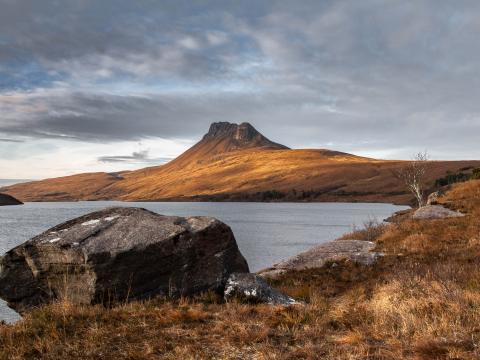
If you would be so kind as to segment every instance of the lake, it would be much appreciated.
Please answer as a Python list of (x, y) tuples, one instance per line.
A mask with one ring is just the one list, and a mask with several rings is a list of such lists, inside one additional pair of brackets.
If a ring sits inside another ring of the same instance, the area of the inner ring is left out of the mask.
[[(321, 243), (334, 239), (369, 220), (381, 221), (396, 211), (406, 209), (407, 207), (387, 204), (365, 203), (268, 203), (164, 202), (131, 202), (100, 201), (96, 202), (28, 203), (21, 206), (0, 206), (0, 254), (57, 224), (90, 212), (110, 206), (129, 206), (142, 207), (155, 212), (166, 215), (191, 216), (198, 215), (216, 217), (231, 226), (240, 249), (247, 260), (252, 272), (265, 268), (279, 261), (290, 257)], [(18, 315), (10, 309), (0, 299), (0, 320), (13, 321), (18, 319)]]

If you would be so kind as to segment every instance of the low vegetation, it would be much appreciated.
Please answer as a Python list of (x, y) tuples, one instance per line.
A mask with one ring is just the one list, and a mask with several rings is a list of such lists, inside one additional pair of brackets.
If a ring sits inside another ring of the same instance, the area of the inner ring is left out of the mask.
[(376, 266), (366, 267), (345, 262), (330, 263), (322, 268), (289, 273), (271, 283), (293, 297), (305, 300), (306, 305), (288, 308), (232, 303), (225, 304), (213, 293), (198, 298), (173, 301), (162, 299), (118, 305), (107, 308), (100, 306), (74, 306), (67, 303), (58, 303), (35, 310), (18, 323), (11, 325), (0, 325), (0, 359), (65, 359), (70, 358), (93, 359), (192, 359), (196, 358), (215, 359), (479, 359), (480, 353), (480, 179), (454, 185), (440, 201), (447, 206), (468, 213), (467, 217), (432, 221), (418, 221), (402, 218), (387, 226), (370, 223), (363, 229), (347, 234), (344, 238), (377, 241), (377, 250), (385, 254)]
[(460, 182), (464, 182), (470, 180), (476, 180), (480, 179), (480, 168), (476, 168), (472, 169), (470, 168), (466, 168), (461, 171), (452, 173), (453, 172), (449, 172), (443, 177), (439, 178), (435, 180), (435, 186), (440, 187), (449, 185)]

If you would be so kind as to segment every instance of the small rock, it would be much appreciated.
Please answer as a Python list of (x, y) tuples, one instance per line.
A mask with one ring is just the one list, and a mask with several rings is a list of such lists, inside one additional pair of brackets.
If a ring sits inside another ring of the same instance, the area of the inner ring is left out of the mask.
[(415, 211), (413, 215), (413, 219), (421, 220), (426, 219), (436, 219), (453, 218), (466, 216), (459, 212), (448, 209), (440, 205), (428, 205), (423, 207), (422, 207)]
[(405, 209), (407, 210), (403, 210), (395, 212), (394, 214), (384, 220), (384, 222), (393, 223), (397, 223), (402, 221), (406, 219), (411, 217), (412, 209)]
[(434, 205), (438, 204), (438, 200), (440, 196), (441, 196), (440, 191), (436, 191), (432, 193), (427, 197), (427, 206), (430, 205)]
[(249, 273), (232, 273), (228, 279), (225, 287), (224, 296), (227, 301), (235, 298), (250, 303), (264, 303), (274, 305), (292, 305), (301, 304), (301, 303), (290, 297), (272, 288), (264, 279), (257, 275)]

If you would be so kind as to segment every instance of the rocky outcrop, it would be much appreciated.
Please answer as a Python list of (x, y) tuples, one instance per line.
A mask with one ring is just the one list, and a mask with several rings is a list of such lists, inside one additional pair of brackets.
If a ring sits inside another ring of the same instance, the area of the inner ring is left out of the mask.
[(459, 212), (448, 209), (440, 205), (427, 205), (416, 210), (413, 215), (413, 219), (421, 220), (426, 219), (430, 220), (435, 219), (440, 219), (460, 217), (466, 216)]
[(428, 195), (426, 204), (429, 205), (435, 205), (439, 204), (439, 200), (447, 191), (451, 189), (451, 185), (447, 185), (443, 187), (434, 192), (433, 192)]
[(23, 204), (22, 202), (12, 196), (5, 194), (0, 193), (0, 206), (15, 205), (19, 205)]
[(264, 136), (254, 128), (251, 124), (246, 122), (239, 124), (224, 122), (215, 122), (217, 123), (212, 123), (207, 134), (205, 134), (201, 142), (207, 142), (212, 141), (217, 142), (223, 140), (227, 140), (222, 151), (230, 151), (239, 149), (256, 147), (260, 148), (281, 149), (289, 149), (285, 146), (274, 142)]
[(438, 200), (441, 195), (440, 191), (436, 191), (432, 193), (427, 197), (427, 205), (434, 205), (438, 204)]
[(288, 271), (295, 270), (302, 270), (312, 268), (319, 268), (323, 266), (328, 262), (346, 260), (351, 261), (365, 265), (371, 265), (375, 263), (377, 259), (383, 255), (382, 253), (372, 252), (375, 245), (373, 242), (357, 240), (336, 240), (315, 247), (309, 250), (284, 261), (274, 265), (270, 268), (257, 272), (260, 276), (268, 278), (275, 278)]
[(407, 209), (405, 210), (397, 211), (387, 218), (383, 220), (384, 222), (395, 223), (401, 222), (409, 218), (411, 218), (412, 210), (413, 209)]
[(158, 296), (172, 296), (191, 295), (210, 290), (222, 292), (230, 274), (234, 272), (248, 272), (248, 265), (239, 251), (232, 230), (225, 224), (211, 217), (181, 217), (163, 216), (140, 208), (110, 208), (83, 216), (54, 227), (6, 253), (0, 263), (0, 296), (14, 309), (22, 313), (32, 307), (57, 299), (67, 299), (74, 303), (92, 304), (118, 300), (143, 299)]
[(231, 301), (233, 298), (243, 302), (252, 303), (264, 303), (272, 305), (294, 305), (301, 304), (294, 299), (274, 289), (263, 279), (258, 275), (247, 273), (234, 273), (228, 278), (225, 288), (224, 295), (225, 301)]

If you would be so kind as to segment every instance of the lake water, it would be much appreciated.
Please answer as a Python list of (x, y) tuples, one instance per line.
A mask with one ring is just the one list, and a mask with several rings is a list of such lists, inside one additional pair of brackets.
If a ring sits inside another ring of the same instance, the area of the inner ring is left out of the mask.
[(22, 183), (32, 181), (34, 180), (22, 179), (0, 179), (0, 187), (7, 186), (15, 184)]
[[(265, 268), (279, 261), (290, 257), (321, 243), (332, 240), (356, 227), (361, 227), (365, 221), (373, 219), (381, 221), (396, 211), (402, 210), (407, 207), (387, 204), (359, 203), (228, 203), (146, 202), (129, 203), (108, 201), (100, 202), (29, 203), (21, 206), (8, 206), (0, 207), (0, 254), (3, 255), (6, 251), (53, 226), (65, 221), (96, 210), (111, 206), (129, 206), (142, 207), (164, 215), (192, 216), (197, 215), (216, 217), (231, 226), (241, 251), (247, 260), (252, 272)], [(18, 315), (10, 309), (0, 299), (0, 320), (13, 321), (18, 319)]]

